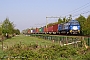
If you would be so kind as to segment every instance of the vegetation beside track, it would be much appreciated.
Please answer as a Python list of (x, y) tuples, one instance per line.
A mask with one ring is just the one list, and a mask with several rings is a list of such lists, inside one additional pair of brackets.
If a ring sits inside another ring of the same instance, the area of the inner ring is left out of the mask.
[[(13, 37), (9, 39), (4, 40), (3, 43), (6, 48), (7, 46), (10, 47), (16, 45), (14, 44), (19, 44), (19, 43), (27, 45), (30, 44), (34, 44), (45, 45), (49, 45), (54, 44), (52, 42), (48, 40), (49, 41), (39, 38), (32, 37), (23, 35), (18, 35), (20, 36)], [(1, 46), (1, 42), (0, 44)]]
[[(0, 48), (0, 58), (5, 59), (18, 59), (18, 60), (22, 59), (26, 59), (30, 60), (28, 59), (35, 60), (89, 60), (90, 58), (89, 59), (90, 55), (90, 48), (86, 49), (84, 46), (80, 46), (76, 47), (72, 45), (65, 46), (61, 46), (57, 43), (53, 43), (53, 42), (49, 40), (45, 40), (40, 38), (38, 38), (27, 36), (17, 36), (15, 37), (14, 37), (10, 39), (5, 40), (3, 41), (4, 47), (3, 52)], [(1, 42), (0, 44), (1, 46)]]

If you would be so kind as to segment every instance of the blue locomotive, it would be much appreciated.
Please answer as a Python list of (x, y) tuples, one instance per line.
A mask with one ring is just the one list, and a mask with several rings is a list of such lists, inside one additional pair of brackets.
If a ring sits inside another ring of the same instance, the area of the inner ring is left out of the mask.
[(58, 25), (58, 30), (59, 34), (63, 33), (70, 34), (80, 34), (80, 25), (78, 21), (76, 20), (70, 20), (69, 22), (61, 24)]

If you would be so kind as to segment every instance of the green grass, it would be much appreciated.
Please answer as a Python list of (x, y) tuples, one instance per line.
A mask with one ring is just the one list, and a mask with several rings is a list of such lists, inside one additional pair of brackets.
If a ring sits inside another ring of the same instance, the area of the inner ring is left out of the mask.
[[(11, 39), (7, 39), (3, 41), (4, 48), (11, 47), (14, 46), (15, 44), (20, 44), (21, 43), (22, 44), (28, 45), (28, 44), (38, 44), (38, 45), (42, 45), (43, 47), (44, 45), (51, 45), (54, 44), (52, 41), (49, 40), (45, 40), (40, 38), (36, 38), (36, 37), (30, 37), (30, 36), (20, 35), (20, 36), (13, 37)], [(0, 48), (1, 48), (1, 46), (2, 45), (0, 41)], [(56, 44), (56, 43), (55, 44)]]

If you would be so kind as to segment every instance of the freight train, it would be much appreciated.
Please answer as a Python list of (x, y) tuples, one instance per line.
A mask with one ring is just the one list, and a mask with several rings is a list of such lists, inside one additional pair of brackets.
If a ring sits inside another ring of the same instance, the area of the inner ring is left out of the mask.
[(32, 29), (28, 29), (30, 30), (29, 33), (34, 34), (80, 34), (80, 25), (78, 21), (76, 20), (70, 20), (69, 22), (65, 23), (57, 24), (47, 27), (45, 26), (40, 28)]

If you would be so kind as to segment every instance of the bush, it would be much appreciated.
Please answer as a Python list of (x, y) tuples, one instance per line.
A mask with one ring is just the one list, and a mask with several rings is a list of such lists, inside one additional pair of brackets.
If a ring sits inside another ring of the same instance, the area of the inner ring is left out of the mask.
[(83, 50), (84, 51), (86, 51), (84, 52), (88, 51), (89, 53), (89, 49), (85, 50), (87, 49), (83, 49), (83, 47), (81, 52), (81, 47), (79, 48), (74, 48), (71, 46), (64, 46), (62, 47), (58, 45), (53, 45), (48, 47), (44, 47), (40, 48), (39, 46), (39, 49), (37, 44), (30, 45), (32, 44), (28, 45), (17, 44), (7, 50), (5, 51), (9, 53), (6, 54), (14, 57), (24, 57), (26, 59), (31, 60), (29, 59), (34, 60), (68, 60), (66, 59), (71, 60), (69, 59), (74, 60), (75, 57), (75, 60), (82, 59), (89, 59), (90, 55), (90, 54), (88, 54), (86, 53), (85, 56), (82, 54), (81, 54)]

